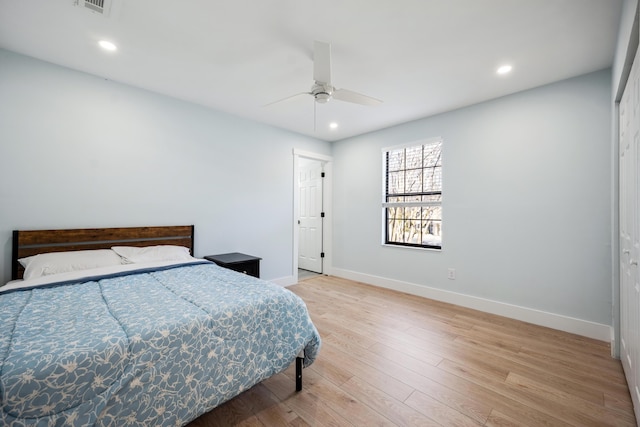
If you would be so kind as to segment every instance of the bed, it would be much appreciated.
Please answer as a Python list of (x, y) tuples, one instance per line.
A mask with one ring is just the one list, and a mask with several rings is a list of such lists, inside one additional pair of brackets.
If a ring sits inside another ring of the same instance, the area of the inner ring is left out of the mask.
[(321, 341), (302, 300), (291, 292), (274, 284), (220, 267), (211, 262), (193, 258), (193, 226), (13, 231), (12, 281), (0, 288), (0, 425), (31, 426), (124, 426), (129, 425), (178, 426), (183, 425), (296, 362), (297, 389), (301, 388), (301, 369), (311, 364), (317, 355)]

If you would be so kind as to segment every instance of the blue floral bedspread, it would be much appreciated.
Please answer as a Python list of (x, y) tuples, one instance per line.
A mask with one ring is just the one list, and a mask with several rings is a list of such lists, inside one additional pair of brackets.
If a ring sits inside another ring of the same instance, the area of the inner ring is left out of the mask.
[(319, 349), (321, 340), (302, 300), (291, 292), (276, 285), (219, 267), (211, 262), (147, 272), (100, 278), (90, 281), (11, 292), (0, 296), (0, 425), (31, 426), (123, 426), (134, 425), (157, 426), (180, 426), (265, 379), (287, 368), (304, 349), (305, 366), (312, 363)]

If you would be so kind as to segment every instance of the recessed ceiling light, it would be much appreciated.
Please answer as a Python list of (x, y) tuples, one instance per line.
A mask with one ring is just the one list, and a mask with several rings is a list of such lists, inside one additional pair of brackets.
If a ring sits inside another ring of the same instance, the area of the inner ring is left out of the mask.
[(116, 45), (111, 42), (105, 40), (101, 40), (98, 44), (104, 49), (109, 51), (113, 51), (117, 50), (117, 49)]
[(331, 122), (329, 125), (330, 128), (332, 129), (336, 129), (338, 127), (338, 123), (335, 122)]
[(507, 74), (512, 71), (512, 66), (510, 65), (503, 65), (498, 68), (497, 71), (498, 74), (503, 75)]

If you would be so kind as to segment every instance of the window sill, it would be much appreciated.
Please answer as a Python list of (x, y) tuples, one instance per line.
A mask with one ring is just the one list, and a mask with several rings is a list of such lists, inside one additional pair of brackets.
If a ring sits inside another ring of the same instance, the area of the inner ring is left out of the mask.
[(419, 247), (413, 246), (396, 245), (383, 243), (381, 244), (383, 247), (394, 248), (403, 249), (416, 250), (423, 251), (438, 252), (442, 252), (442, 247), (440, 248)]

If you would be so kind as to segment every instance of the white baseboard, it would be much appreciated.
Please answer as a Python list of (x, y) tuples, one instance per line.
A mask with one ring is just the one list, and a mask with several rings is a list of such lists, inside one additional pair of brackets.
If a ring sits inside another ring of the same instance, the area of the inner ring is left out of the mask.
[(296, 284), (297, 282), (294, 277), (295, 276), (285, 276), (287, 277), (278, 278), (269, 280), (269, 282), (276, 284), (282, 287), (287, 287)]
[(472, 296), (430, 287), (347, 270), (334, 267), (332, 273), (335, 276), (406, 293), (502, 316), (587, 337), (601, 341), (610, 342), (613, 335), (611, 326), (515, 305)]

